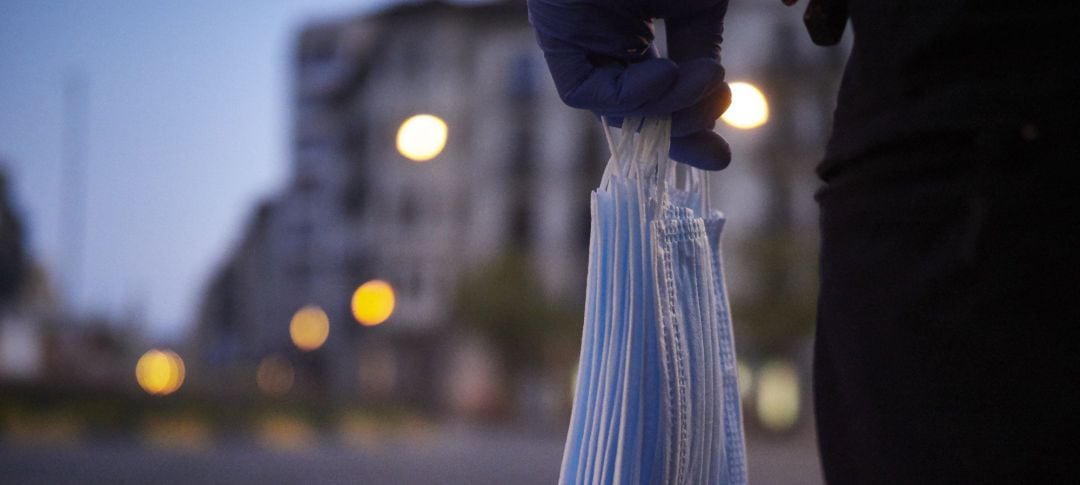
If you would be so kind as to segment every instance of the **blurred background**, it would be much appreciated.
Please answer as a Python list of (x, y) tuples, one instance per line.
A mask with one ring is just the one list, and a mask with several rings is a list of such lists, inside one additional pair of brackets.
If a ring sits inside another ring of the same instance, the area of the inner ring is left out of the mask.
[[(0, 3), (0, 463), (5, 483), (555, 483), (569, 416), (583, 311), (589, 222), (588, 193), (598, 184), (608, 152), (597, 118), (560, 103), (527, 20), (525, 1), (423, 2), (303, 0), (140, 2), (130, 0), (13, 0)], [(847, 46), (813, 47), (801, 24), (802, 5), (786, 9), (777, 0), (731, 0), (723, 50), (735, 102), (717, 128), (734, 147), (733, 165), (714, 177), (715, 199), (729, 218), (723, 245), (734, 318), (752, 484), (821, 484), (813, 435), (809, 372), (816, 280), (816, 164), (823, 151)]]

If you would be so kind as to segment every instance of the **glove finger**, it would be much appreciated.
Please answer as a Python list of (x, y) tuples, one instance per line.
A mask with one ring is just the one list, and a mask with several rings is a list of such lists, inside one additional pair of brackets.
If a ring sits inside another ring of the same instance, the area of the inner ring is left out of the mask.
[(675, 81), (669, 88), (658, 97), (639, 107), (632, 113), (626, 113), (638, 116), (665, 116), (693, 106), (707, 98), (719, 88), (723, 86), (724, 70), (717, 62), (704, 58), (689, 61), (679, 64)]
[(695, 59), (676, 66), (671, 60), (651, 58), (652, 51), (643, 52), (644, 60), (627, 64), (614, 59), (589, 54), (571, 44), (538, 32), (538, 37), (545, 53), (545, 58), (561, 98), (569, 106), (593, 111), (598, 114), (609, 116), (656, 116), (667, 115), (695, 104), (723, 83), (724, 70), (719, 64), (708, 59)]
[(731, 158), (730, 148), (726, 141), (717, 133), (710, 131), (700, 131), (684, 136), (672, 137), (669, 155), (673, 160), (690, 165), (703, 170), (716, 171), (726, 168), (730, 164)]
[(731, 91), (726, 83), (721, 83), (718, 87), (692, 106), (676, 112), (672, 114), (672, 136), (684, 136), (694, 132), (713, 129), (717, 120), (727, 109), (731, 103)]
[(545, 49), (545, 58), (559, 94), (564, 103), (571, 107), (590, 110), (602, 115), (629, 114), (670, 89), (678, 77), (678, 69), (671, 60), (650, 58), (632, 64), (626, 65), (616, 60), (589, 54), (554, 39), (544, 39), (544, 34), (538, 34), (544, 46), (563, 44), (560, 49)]
[[(718, 0), (707, 6), (697, 5), (690, 11), (687, 5), (677, 3), (659, 2), (665, 8), (669, 56), (682, 67), (706, 58), (719, 63), (723, 30), (723, 20), (726, 13), (728, 1)], [(672, 114), (672, 136), (679, 136), (703, 130), (712, 130), (716, 120), (730, 104), (730, 92), (726, 85), (722, 85), (690, 107)]]

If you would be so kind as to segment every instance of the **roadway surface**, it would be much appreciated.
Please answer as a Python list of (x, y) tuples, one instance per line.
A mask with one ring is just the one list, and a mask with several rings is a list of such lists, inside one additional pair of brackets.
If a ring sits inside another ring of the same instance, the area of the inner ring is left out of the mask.
[[(450, 427), (424, 436), (360, 447), (353, 447), (331, 442), (321, 442), (297, 449), (275, 449), (249, 442), (217, 443), (204, 448), (174, 449), (142, 445), (133, 441), (105, 441), (67, 445), (0, 443), (0, 483), (10, 484), (288, 484), (471, 484), (549, 485), (556, 483), (561, 455), (561, 437), (459, 427)], [(822, 483), (811, 436), (798, 436), (784, 440), (751, 437), (747, 438), (751, 484), (780, 485), (816, 485)]]

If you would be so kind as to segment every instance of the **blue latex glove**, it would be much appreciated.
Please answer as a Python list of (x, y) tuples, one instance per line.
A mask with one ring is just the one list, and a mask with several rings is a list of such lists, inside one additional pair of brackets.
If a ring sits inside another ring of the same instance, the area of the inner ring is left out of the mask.
[[(730, 94), (719, 59), (727, 0), (528, 0), (529, 16), (560, 96), (565, 103), (609, 118), (617, 127), (625, 116), (672, 116), (671, 159), (708, 170), (720, 170), (730, 163), (730, 149), (726, 141), (712, 130), (716, 121), (730, 103)], [(665, 18), (669, 59), (659, 59), (654, 47), (653, 18)]]

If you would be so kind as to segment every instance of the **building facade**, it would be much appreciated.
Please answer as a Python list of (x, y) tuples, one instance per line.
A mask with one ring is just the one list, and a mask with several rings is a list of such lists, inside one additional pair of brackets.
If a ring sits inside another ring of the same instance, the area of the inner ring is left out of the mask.
[[(527, 21), (524, 0), (462, 5), (434, 2), (402, 5), (371, 15), (309, 24), (301, 30), (294, 55), (292, 169), (287, 187), (260, 206), (207, 289), (195, 343), (208, 368), (251, 367), (267, 355), (284, 355), (296, 362), (298, 385), (360, 400), (396, 399), (436, 406), (444, 400), (454, 349), (462, 347), (452, 309), (460, 277), (510, 250), (527, 255), (545, 292), (557, 300), (584, 294), (590, 191), (598, 184), (608, 151), (595, 116), (562, 105)], [(810, 168), (822, 151), (844, 50), (817, 50), (806, 40), (797, 12), (746, 0), (730, 4), (723, 57), (729, 80), (755, 81), (773, 101), (772, 121), (759, 131), (745, 132), (718, 126), (734, 148), (734, 164), (714, 177), (717, 201), (729, 218), (726, 246), (731, 293), (769, 301), (779, 294), (737, 248), (761, 235), (813, 240), (817, 213), (810, 195), (817, 186)], [(401, 122), (416, 114), (433, 114), (446, 122), (449, 136), (444, 150), (433, 161), (411, 162), (396, 151), (395, 137)], [(374, 279), (386, 280), (396, 289), (397, 307), (387, 323), (371, 328), (358, 326), (350, 316), (350, 295), (359, 284)], [(324, 347), (308, 354), (297, 351), (289, 341), (288, 326), (292, 314), (305, 305), (319, 305), (331, 319), (330, 337)], [(781, 284), (802, 295), (812, 290), (813, 258), (784, 265)]]
[[(461, 275), (511, 250), (526, 254), (546, 292), (555, 298), (583, 294), (588, 224), (588, 191), (598, 183), (606, 150), (594, 117), (565, 107), (558, 98), (527, 23), (523, 1), (459, 7), (440, 3), (401, 6), (373, 16), (307, 25), (301, 33), (295, 55), (293, 167), (287, 189), (261, 205), (206, 293), (196, 344), (209, 366), (253, 363), (273, 353), (314, 360), (318, 383), (337, 394), (437, 403), (445, 393), (443, 369), (455, 340), (452, 304)], [(443, 153), (425, 163), (411, 162), (396, 151), (395, 136), (401, 122), (416, 114), (432, 114), (447, 122), (449, 137)], [(350, 314), (350, 295), (359, 284), (374, 279), (388, 281), (396, 291), (396, 310), (387, 322), (371, 329), (357, 325)], [(304, 305), (319, 305), (331, 319), (331, 334), (325, 347), (305, 356), (290, 348), (288, 324), (292, 314)]]

